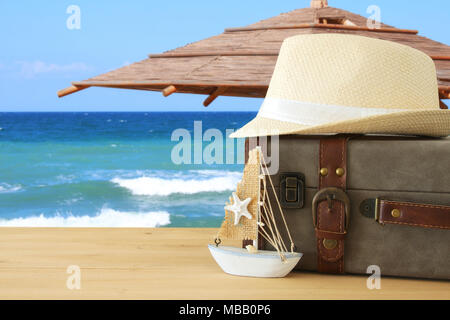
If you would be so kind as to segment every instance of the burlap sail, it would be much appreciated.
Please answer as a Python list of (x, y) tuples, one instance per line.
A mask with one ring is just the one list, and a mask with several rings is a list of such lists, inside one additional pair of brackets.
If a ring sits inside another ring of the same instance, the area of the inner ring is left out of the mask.
[[(218, 234), (218, 238), (230, 240), (256, 240), (258, 236), (257, 216), (258, 208), (258, 201), (260, 190), (260, 182), (259, 178), (260, 174), (260, 158), (258, 149), (255, 149), (249, 152), (249, 160), (244, 169), (242, 181), (238, 184), (236, 193), (241, 200), (251, 198), (252, 200), (248, 206), (248, 210), (253, 218), (250, 220), (244, 217), (241, 218), (240, 222), (236, 227), (234, 224), (234, 213), (225, 210), (225, 219)], [(232, 202), (231, 197), (229, 202)]]

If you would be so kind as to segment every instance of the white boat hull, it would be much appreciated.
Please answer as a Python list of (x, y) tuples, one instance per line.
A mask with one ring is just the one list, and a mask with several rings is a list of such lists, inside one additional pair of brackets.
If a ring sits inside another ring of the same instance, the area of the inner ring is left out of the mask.
[(208, 247), (214, 259), (222, 269), (225, 272), (232, 275), (248, 277), (271, 278), (281, 278), (287, 276), (297, 264), (303, 255), (300, 253), (285, 253), (286, 259), (288, 259), (284, 262), (282, 261), (277, 251), (265, 251), (261, 250), (253, 254), (249, 253), (248, 250), (239, 248), (222, 246), (209, 245)]

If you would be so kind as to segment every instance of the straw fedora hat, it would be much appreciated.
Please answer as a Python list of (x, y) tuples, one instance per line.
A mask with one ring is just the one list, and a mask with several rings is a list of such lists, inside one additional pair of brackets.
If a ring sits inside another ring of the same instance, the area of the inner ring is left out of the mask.
[(232, 135), (235, 138), (293, 134), (328, 134), (345, 133), (368, 134), (399, 134), (433, 136), (440, 137), (450, 135), (450, 111), (440, 109), (435, 65), (431, 58), (422, 52), (407, 46), (387, 41), (352, 35), (332, 34), (316, 34), (295, 36), (284, 40), (265, 100), (256, 118)]

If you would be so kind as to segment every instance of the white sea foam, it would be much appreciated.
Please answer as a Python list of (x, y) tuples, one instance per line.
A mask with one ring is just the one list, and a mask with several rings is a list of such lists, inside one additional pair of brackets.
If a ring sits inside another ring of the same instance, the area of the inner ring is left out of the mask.
[(75, 198), (67, 199), (62, 201), (58, 201), (59, 204), (66, 205), (72, 205), (81, 201), (85, 199), (82, 197), (77, 197)]
[(12, 219), (8, 220), (0, 219), (0, 227), (42, 227), (89, 228), (152, 228), (164, 226), (170, 224), (170, 214), (164, 211), (158, 212), (123, 212), (105, 208), (96, 216), (66, 216), (56, 215), (52, 217), (47, 217), (43, 215), (30, 217)]
[(237, 183), (241, 180), (242, 174), (237, 172), (230, 172), (212, 171), (207, 173), (207, 171), (202, 171), (198, 177), (193, 177), (190, 175), (186, 177), (167, 178), (163, 179), (158, 177), (146, 176), (133, 179), (114, 178), (112, 182), (131, 191), (134, 195), (155, 196), (167, 196), (173, 194), (192, 194), (208, 192), (221, 192), (235, 190)]
[(18, 185), (12, 185), (4, 183), (0, 183), (0, 193), (13, 193), (21, 190), (22, 188), (22, 186)]
[(59, 181), (69, 183), (76, 179), (76, 176), (74, 175), (61, 175), (63, 174), (56, 176), (56, 179)]

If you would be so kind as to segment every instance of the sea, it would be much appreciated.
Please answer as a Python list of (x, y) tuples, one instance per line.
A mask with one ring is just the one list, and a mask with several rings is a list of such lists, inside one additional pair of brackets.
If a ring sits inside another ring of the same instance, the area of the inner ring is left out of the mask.
[(224, 206), (242, 176), (243, 166), (242, 161), (243, 141), (228, 139), (226, 134), (241, 127), (257, 115), (252, 112), (156, 112), (86, 113), (2, 113), (0, 115), (0, 226), (17, 227), (219, 227), (224, 215)]

